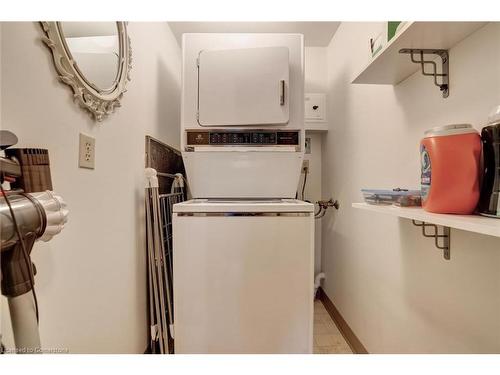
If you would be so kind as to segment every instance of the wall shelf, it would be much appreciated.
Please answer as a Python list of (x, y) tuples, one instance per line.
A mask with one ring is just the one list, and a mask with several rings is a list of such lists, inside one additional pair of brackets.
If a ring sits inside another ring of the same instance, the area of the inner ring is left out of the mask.
[(308, 132), (327, 132), (328, 130), (328, 123), (326, 122), (315, 122), (311, 121), (309, 122), (305, 122), (305, 131)]
[(419, 207), (407, 207), (385, 206), (372, 205), (365, 203), (353, 203), (352, 207), (409, 219), (421, 222), (429, 223), (441, 226), (493, 236), (500, 237), (500, 219), (484, 217), (477, 215), (461, 215), (439, 214), (430, 213), (425, 211)]
[(383, 48), (361, 71), (352, 82), (355, 84), (386, 84), (395, 85), (401, 82), (420, 69), (418, 65), (413, 63), (407, 55), (398, 52), (402, 49), (425, 49), (448, 50), (456, 44), (486, 24), (486, 22), (408, 22), (396, 36), (388, 43)]
[[(369, 211), (381, 213), (412, 220), (413, 225), (421, 228), (423, 237), (433, 237), (435, 247), (443, 252), (444, 259), (449, 260), (451, 251), (450, 241), (451, 235), (450, 228), (473, 232), (491, 236), (500, 237), (500, 219), (484, 217), (477, 215), (461, 215), (439, 214), (430, 213), (425, 211), (420, 207), (398, 207), (390, 205), (385, 206), (373, 205), (365, 203), (353, 203), (352, 207)], [(443, 227), (440, 233), (438, 226)], [(430, 233), (426, 228), (432, 228)]]

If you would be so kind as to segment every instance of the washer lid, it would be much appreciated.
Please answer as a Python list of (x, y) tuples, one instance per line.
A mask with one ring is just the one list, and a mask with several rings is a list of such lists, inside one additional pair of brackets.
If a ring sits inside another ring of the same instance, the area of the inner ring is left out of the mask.
[(262, 212), (270, 212), (274, 213), (285, 212), (314, 212), (314, 204), (294, 199), (265, 199), (261, 200), (235, 199), (194, 199), (184, 202), (178, 203), (173, 206), (173, 213), (179, 213), (183, 212), (190, 213), (200, 213), (213, 212), (220, 213), (243, 212), (255, 213)]
[(477, 130), (476, 130), (469, 124), (452, 124), (443, 126), (435, 127), (424, 132), (425, 137), (445, 136), (472, 133), (478, 134)]

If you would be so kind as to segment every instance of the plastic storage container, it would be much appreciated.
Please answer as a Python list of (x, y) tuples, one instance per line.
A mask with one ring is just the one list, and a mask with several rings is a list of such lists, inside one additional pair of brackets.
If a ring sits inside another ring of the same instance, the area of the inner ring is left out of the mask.
[(484, 160), (483, 167), (483, 176), (481, 192), (478, 210), (481, 215), (500, 218), (500, 105), (491, 114), (489, 118), (489, 124), (482, 129), (481, 136), (483, 147), (483, 156)]
[(421, 172), (422, 206), (427, 211), (436, 213), (459, 214), (472, 214), (477, 206), (479, 195), (479, 181), (481, 142), (478, 132), (470, 125), (466, 124), (450, 125), (434, 128), (425, 132), (425, 137), (421, 142), (420, 148), (421, 158)]
[(410, 190), (398, 189), (388, 190), (366, 189), (361, 189), (362, 193), (364, 197), (365, 202), (369, 204), (380, 205), (389, 205), (393, 204), (399, 206), (405, 207), (412, 206), (421, 206), (421, 194), (420, 190)]

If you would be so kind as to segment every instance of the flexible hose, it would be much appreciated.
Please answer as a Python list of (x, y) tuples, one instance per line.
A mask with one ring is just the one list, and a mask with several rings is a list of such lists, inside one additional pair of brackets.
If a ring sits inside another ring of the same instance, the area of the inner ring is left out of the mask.
[(326, 209), (321, 208), (323, 209), (319, 211), (321, 212), (316, 216), (315, 215), (315, 219), (320, 219), (325, 216), (326, 212)]

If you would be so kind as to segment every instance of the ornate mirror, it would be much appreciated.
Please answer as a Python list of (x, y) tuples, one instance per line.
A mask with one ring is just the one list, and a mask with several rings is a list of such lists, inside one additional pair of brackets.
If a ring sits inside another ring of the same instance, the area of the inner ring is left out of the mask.
[(130, 78), (131, 62), (131, 50), (125, 22), (41, 22), (44, 33), (43, 41), (52, 51), (55, 67), (59, 76), (60, 81), (70, 86), (73, 91), (74, 99), (98, 121), (102, 121), (105, 117), (113, 112), (115, 108), (120, 106), (120, 100), (126, 90), (125, 85)]

